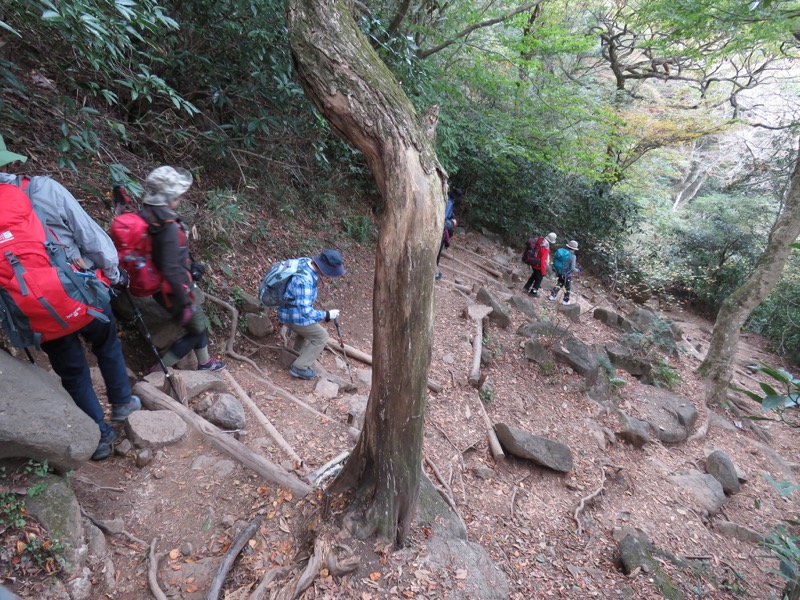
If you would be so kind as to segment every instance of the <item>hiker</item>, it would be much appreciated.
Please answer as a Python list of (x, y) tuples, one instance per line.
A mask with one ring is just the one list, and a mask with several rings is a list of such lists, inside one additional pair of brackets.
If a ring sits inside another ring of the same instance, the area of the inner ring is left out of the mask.
[[(526, 251), (522, 258), (524, 262), (526, 255), (531, 254), (531, 262), (525, 262), (532, 267), (532, 274), (526, 283), (523, 288), (531, 297), (538, 297), (538, 293), (544, 276), (547, 272), (549, 255), (549, 246), (556, 242), (557, 236), (553, 231), (542, 238), (530, 238), (526, 247)], [(532, 239), (535, 242), (531, 248)]]
[(326, 329), (319, 323), (335, 321), (341, 310), (335, 309), (324, 311), (312, 307), (317, 297), (320, 276), (335, 278), (343, 276), (346, 272), (344, 268), (341, 254), (337, 250), (325, 249), (319, 255), (312, 258), (306, 257), (300, 258), (297, 270), (287, 285), (283, 304), (278, 310), (278, 320), (286, 325), (296, 334), (294, 349), (300, 354), (289, 368), (289, 373), (294, 377), (310, 380), (318, 375), (311, 367), (324, 349), (329, 336)]
[(555, 301), (562, 287), (566, 288), (562, 304), (566, 305), (570, 304), (570, 297), (572, 278), (573, 272), (580, 272), (576, 265), (576, 258), (575, 253), (578, 249), (578, 244), (575, 240), (571, 240), (567, 244), (565, 248), (561, 248), (555, 252), (553, 259), (553, 269), (557, 277), (557, 283), (550, 293), (549, 300)]
[[(147, 223), (152, 242), (152, 259), (156, 269), (163, 275), (163, 289), (152, 296), (156, 302), (171, 314), (174, 320), (185, 330), (185, 334), (172, 344), (161, 359), (165, 367), (171, 367), (193, 350), (198, 362), (197, 370), (218, 371), (225, 368), (225, 363), (209, 355), (206, 316), (195, 295), (195, 282), (200, 280), (206, 269), (200, 264), (192, 261), (188, 246), (188, 238), (185, 226), (180, 216), (176, 211), (181, 197), (191, 186), (194, 177), (187, 170), (161, 166), (152, 171), (145, 180), (144, 205), (139, 214)], [(160, 370), (160, 363), (151, 367), (150, 372)]]
[(454, 209), (460, 203), (463, 198), (463, 192), (460, 188), (454, 187), (448, 194), (448, 198), (445, 207), (445, 223), (442, 238), (436, 260), (436, 266), (437, 266), (435, 278), (437, 280), (441, 279), (442, 275), (438, 268), (439, 263), (442, 252), (445, 247), (449, 248), (451, 238), (454, 234), (455, 228), (457, 225), (457, 221), (454, 216)]
[[(101, 436), (98, 445), (90, 459), (97, 461), (110, 457), (116, 432), (105, 420), (104, 413), (92, 384), (89, 366), (80, 338), (87, 342), (96, 358), (105, 384), (108, 401), (111, 406), (111, 422), (123, 422), (132, 413), (142, 408), (140, 399), (132, 394), (122, 350), (110, 304), (106, 301), (101, 309), (107, 320), (95, 319), (76, 331), (55, 339), (41, 342), (41, 348), (47, 355), (53, 369), (77, 406), (97, 423)], [(128, 284), (127, 271), (118, 268), (118, 257), (112, 241), (99, 225), (89, 216), (66, 188), (48, 177), (39, 176), (31, 178), (0, 172), (0, 183), (13, 185), (24, 189), (39, 217), (63, 247), (70, 262), (84, 272), (94, 269), (99, 269), (115, 289), (124, 290)], [(0, 168), (15, 161), (26, 162), (27, 157), (8, 151), (0, 136)]]

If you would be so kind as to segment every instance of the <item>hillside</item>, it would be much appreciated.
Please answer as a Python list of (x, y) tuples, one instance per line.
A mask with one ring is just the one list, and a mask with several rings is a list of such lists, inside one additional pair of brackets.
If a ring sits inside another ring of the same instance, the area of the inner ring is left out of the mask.
[[(561, 362), (537, 364), (527, 358), (518, 328), (532, 319), (519, 310), (510, 310), (511, 324), (504, 328), (490, 322), (483, 341), (493, 358), (482, 370), (493, 391), (481, 394), (490, 419), (570, 446), (574, 466), (566, 475), (510, 456), (503, 463), (493, 460), (480, 414), (478, 393), (467, 382), (472, 362), (475, 322), (464, 318), (464, 309), (476, 300), (452, 284), (469, 286), (480, 281), (495, 294), (521, 294), (519, 282), (506, 289), (477, 264), (497, 269), (507, 260), (516, 267), (516, 255), (478, 233), (459, 234), (443, 261), (444, 279), (437, 284), (435, 345), (430, 377), (443, 388), (429, 397), (424, 446), (427, 474), (437, 486), (447, 488), (466, 525), (469, 540), (483, 546), (508, 579), (509, 598), (662, 597), (767, 597), (781, 588), (780, 579), (767, 571), (777, 565), (758, 544), (731, 537), (732, 523), (764, 534), (788, 515), (789, 506), (761, 475), (794, 481), (793, 467), (781, 458), (796, 454), (796, 437), (780, 424), (761, 424), (770, 441), (766, 444), (737, 417), (722, 411), (714, 415), (707, 436), (701, 441), (669, 444), (654, 440), (638, 448), (615, 435), (622, 427), (607, 405), (590, 399), (585, 378)], [(184, 440), (159, 450), (150, 464), (138, 468), (133, 453), (86, 465), (73, 475), (72, 483), (84, 511), (98, 522), (122, 521), (125, 535), (106, 535), (114, 573), (104, 561), (92, 563), (91, 598), (149, 599), (147, 548), (151, 541), (162, 556), (157, 578), (169, 598), (204, 599), (222, 556), (238, 531), (260, 513), (265, 519), (226, 581), (226, 598), (247, 598), (267, 566), (283, 564), (304, 547), (303, 530), (319, 501), (318, 497), (296, 498), (255, 476), (193, 433)], [(239, 335), (235, 350), (253, 359), (268, 376), (271, 386), (251, 367), (228, 357), (229, 371), (303, 460), (298, 474), (307, 474), (353, 445), (346, 426), (353, 405), (368, 395), (369, 367), (350, 358), (358, 392), (324, 396), (313, 383), (292, 379), (279, 364), (277, 333), (257, 344)], [(323, 569), (303, 598), (499, 597), (489, 591), (474, 593), (468, 568), (456, 561), (442, 569), (428, 551), (426, 527), (416, 527), (406, 550), (386, 553), (351, 539), (343, 540), (361, 559), (361, 567), (352, 575), (332, 577)], [(348, 274), (339, 284), (322, 289), (319, 301), (326, 307), (342, 307), (342, 332), (347, 344), (370, 353), (372, 257), (367, 247), (346, 252)], [(746, 475), (746, 483), (712, 516), (669, 477), (703, 472), (707, 453), (721, 448)], [(591, 317), (594, 307), (611, 307), (602, 288), (585, 275), (575, 285), (581, 314), (576, 323), (566, 319), (546, 297), (533, 302), (540, 319), (558, 325), (595, 350), (620, 339), (620, 332)], [(711, 324), (678, 310), (663, 312), (682, 329), (681, 352), (664, 360), (681, 377), (672, 390), (698, 407), (703, 422), (702, 386), (693, 373), (706, 346)], [(617, 537), (622, 530), (643, 532), (660, 551), (657, 574), (640, 569), (627, 577), (620, 567)], [(658, 390), (617, 369), (618, 384), (609, 401), (635, 417), (644, 418), (643, 399)], [(248, 447), (279, 464), (291, 467), (291, 462), (249, 413), (245, 430), (237, 435)], [(752, 386), (753, 380), (742, 367), (756, 360), (775, 361), (755, 336), (747, 336), (740, 350), (736, 385)], [(240, 254), (244, 291), (253, 290), (262, 259), (257, 252)], [(56, 597), (38, 582), (19, 582), (14, 589), (24, 598)], [(347, 380), (346, 364), (328, 351), (320, 359), (325, 370)], [(273, 385), (283, 388), (325, 416), (324, 420), (275, 393)], [(212, 346), (223, 352), (225, 331), (217, 329)], [(540, 338), (557, 348), (565, 337)]]

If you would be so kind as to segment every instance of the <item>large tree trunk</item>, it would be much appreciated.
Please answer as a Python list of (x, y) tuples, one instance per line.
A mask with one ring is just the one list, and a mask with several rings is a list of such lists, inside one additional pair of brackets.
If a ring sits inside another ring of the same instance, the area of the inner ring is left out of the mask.
[(741, 329), (754, 308), (767, 297), (781, 277), (785, 263), (791, 251), (790, 246), (800, 234), (800, 152), (791, 178), (784, 208), (771, 233), (766, 250), (760, 258), (754, 272), (743, 285), (730, 295), (722, 304), (717, 316), (708, 352), (705, 359), (698, 369), (712, 384), (707, 401), (712, 404), (724, 399), (732, 376), (734, 359)]
[(402, 89), (360, 32), (352, 16), (352, 3), (346, 0), (289, 0), (288, 19), (291, 48), (298, 76), (309, 98), (337, 131), (364, 154), (384, 200), (376, 256), (373, 307), (373, 380), (362, 434), (332, 490), (354, 492), (350, 515), (359, 517), (361, 535), (377, 534), (402, 545), (414, 515), (419, 488), (422, 443), (433, 328), (435, 256), (442, 230), (446, 177), (435, 156), (434, 139), (438, 107), (419, 117)]

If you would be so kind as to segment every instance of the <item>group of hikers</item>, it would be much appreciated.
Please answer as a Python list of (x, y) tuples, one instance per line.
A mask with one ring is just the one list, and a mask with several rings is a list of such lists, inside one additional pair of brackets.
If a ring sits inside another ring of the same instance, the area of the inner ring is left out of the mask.
[[(0, 259), (0, 325), (13, 345), (25, 348), (34, 344), (47, 354), (52, 367), (76, 405), (97, 424), (101, 438), (91, 458), (102, 461), (110, 456), (117, 432), (106, 420), (92, 384), (89, 367), (81, 339), (85, 340), (96, 357), (111, 408), (110, 422), (122, 422), (142, 407), (139, 397), (133, 396), (110, 302), (112, 296), (123, 294), (133, 303), (131, 289), (141, 293), (139, 265), (146, 260), (159, 277), (156, 289), (135, 295), (150, 295), (184, 331), (148, 371), (167, 370), (193, 351), (198, 370), (217, 371), (225, 368), (225, 363), (208, 354), (208, 325), (196, 286), (206, 271), (202, 264), (195, 262), (189, 250), (187, 228), (178, 211), (180, 200), (194, 182), (189, 170), (160, 165), (146, 176), (141, 209), (137, 213), (147, 240), (147, 256), (138, 256), (130, 272), (120, 266), (121, 257), (130, 266), (130, 255), (91, 218), (66, 188), (47, 176), (28, 176), (0, 172), (0, 253), (6, 260)], [(310, 381), (318, 375), (312, 367), (330, 337), (322, 322), (338, 324), (339, 309), (321, 310), (315, 308), (321, 278), (337, 278), (346, 274), (341, 253), (327, 248), (315, 256), (292, 259), (291, 275), (280, 288), (277, 318), (295, 334), (294, 349), (298, 356), (288, 368), (290, 376)], [(533, 272), (524, 289), (536, 297), (548, 266), (550, 247), (556, 241), (555, 232), (531, 239), (526, 250)], [(566, 290), (563, 303), (568, 305), (578, 243), (573, 240), (553, 255), (553, 267), (559, 279), (549, 298), (554, 301), (563, 286)], [(465, 195), (460, 188), (450, 190), (445, 208), (445, 227), (436, 260), (436, 280), (441, 278), (438, 266), (443, 249), (448, 247), (456, 226), (455, 209)], [(0, 169), (14, 162), (25, 163), (28, 157), (9, 151), (0, 135)]]
[[(126, 294), (133, 303), (129, 288), (133, 275), (120, 267), (120, 252), (109, 235), (92, 219), (65, 187), (48, 177), (0, 173), (0, 256), (0, 324), (11, 342), (19, 347), (38, 346), (47, 354), (52, 367), (76, 405), (96, 423), (100, 432), (100, 440), (91, 458), (96, 461), (109, 458), (117, 433), (107, 421), (92, 384), (90, 370), (81, 339), (85, 340), (95, 357), (106, 387), (111, 423), (123, 422), (142, 405), (132, 391), (110, 301), (111, 295)], [(145, 178), (143, 204), (138, 214), (146, 222), (151, 251), (149, 259), (164, 281), (152, 297), (183, 329), (183, 335), (172, 344), (149, 372), (173, 366), (193, 351), (198, 370), (217, 371), (226, 367), (223, 362), (209, 355), (207, 319), (198, 298), (196, 285), (206, 270), (190, 256), (186, 226), (177, 210), (180, 200), (194, 182), (191, 173), (185, 170), (161, 165)], [(337, 319), (340, 310), (321, 311), (314, 308), (320, 277), (339, 277), (345, 274), (341, 253), (327, 249), (316, 256), (299, 258), (299, 268), (286, 287), (285, 302), (278, 311), (278, 319), (296, 334), (295, 348), (299, 356), (289, 368), (291, 376), (310, 380), (317, 375), (311, 367), (326, 345), (328, 333), (320, 323)], [(24, 155), (9, 151), (0, 135), (0, 167), (28, 161)]]

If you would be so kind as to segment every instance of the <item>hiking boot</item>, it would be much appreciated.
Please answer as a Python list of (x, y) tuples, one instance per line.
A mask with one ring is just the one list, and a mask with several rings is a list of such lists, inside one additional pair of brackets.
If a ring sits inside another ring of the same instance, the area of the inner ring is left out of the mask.
[(313, 379), (317, 376), (316, 372), (312, 368), (301, 369), (291, 366), (289, 370), (290, 375), (294, 377), (309, 380)]
[(565, 299), (565, 300), (562, 301), (562, 305), (569, 305), (571, 303), (570, 300)]
[(435, 280), (439, 281), (442, 277), (442, 273), (439, 271), (437, 271), (435, 276)]
[(552, 301), (556, 300), (556, 297), (557, 295), (551, 293), (548, 298), (551, 302)]
[(116, 432), (110, 427), (106, 434), (102, 435), (99, 443), (95, 451), (91, 457), (91, 460), (96, 461), (101, 461), (106, 459), (111, 455), (112, 449), (112, 444), (115, 440), (117, 436)]
[(122, 422), (126, 420), (129, 415), (141, 409), (141, 401), (137, 396), (133, 395), (128, 403), (122, 404), (112, 404), (111, 421), (114, 422)]
[(538, 290), (530, 290), (528, 293), (529, 296), (534, 297), (538, 297)]
[(221, 370), (225, 368), (225, 363), (214, 358), (210, 358), (206, 363), (200, 364), (198, 365), (197, 370), (215, 372)]

